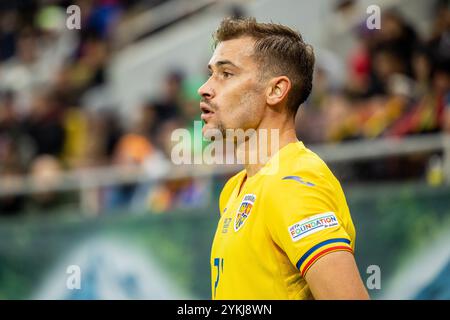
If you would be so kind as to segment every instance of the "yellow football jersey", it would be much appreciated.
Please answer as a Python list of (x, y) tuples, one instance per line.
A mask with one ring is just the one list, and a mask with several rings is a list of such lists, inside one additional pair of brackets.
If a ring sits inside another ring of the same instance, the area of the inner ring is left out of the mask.
[[(305, 147), (301, 141), (285, 145), (256, 175), (247, 178), (240, 192), (238, 192), (246, 175), (245, 169), (238, 173), (227, 182), (221, 193), (219, 203), (221, 217), (219, 221), (211, 251), (211, 286), (213, 299), (313, 299), (304, 277), (313, 263), (328, 253), (343, 250), (353, 252), (355, 239), (355, 230), (342, 188), (337, 180), (323, 161), (314, 153)], [(268, 169), (276, 168), (271, 173)]]

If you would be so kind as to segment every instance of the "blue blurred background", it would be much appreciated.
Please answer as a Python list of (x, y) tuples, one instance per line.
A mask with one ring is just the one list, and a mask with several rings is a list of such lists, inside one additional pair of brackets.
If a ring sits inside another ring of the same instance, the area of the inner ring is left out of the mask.
[[(381, 287), (368, 290), (373, 299), (450, 299), (450, 1), (403, 0), (379, 1), (336, 0), (296, 1), (243, 0), (231, 1), (206, 0), (58, 1), (19, 0), (0, 3), (0, 299), (210, 299), (209, 252), (218, 217), (218, 196), (225, 181), (241, 168), (230, 165), (205, 165), (175, 166), (171, 161), (172, 131), (184, 127), (194, 134), (190, 146), (197, 154), (206, 146), (193, 122), (200, 119), (197, 89), (207, 77), (206, 65), (212, 53), (212, 34), (224, 16), (255, 16), (258, 20), (282, 23), (298, 30), (315, 49), (316, 67), (312, 94), (296, 116), (298, 138), (327, 162), (343, 185), (357, 231), (356, 256), (363, 280), (371, 282), (370, 266), (379, 266)], [(65, 11), (72, 5), (78, 5), (81, 29), (69, 29), (66, 23), (73, 13)], [(371, 5), (380, 7), (381, 20), (380, 29), (370, 29), (366, 22), (372, 16)], [(70, 288), (71, 266), (77, 266), (81, 272), (79, 289)]]

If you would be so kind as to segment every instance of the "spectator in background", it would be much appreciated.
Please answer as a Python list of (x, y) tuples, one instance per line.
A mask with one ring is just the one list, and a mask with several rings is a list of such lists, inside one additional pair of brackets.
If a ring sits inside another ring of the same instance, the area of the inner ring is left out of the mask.
[(412, 60), (413, 76), (416, 82), (415, 87), (415, 93), (416, 97), (421, 96), (427, 93), (431, 88), (431, 80), (433, 67), (430, 49), (423, 45), (416, 48), (413, 54)]
[(408, 62), (402, 58), (402, 55), (395, 48), (387, 44), (380, 44), (372, 54), (372, 71), (371, 84), (369, 87), (369, 96), (378, 95), (386, 95), (388, 92), (388, 85), (390, 78), (398, 74), (407, 74), (408, 66), (407, 67)]
[(393, 9), (383, 11), (381, 22), (381, 28), (375, 34), (375, 41), (379, 46), (388, 47), (399, 56), (401, 60), (406, 62), (405, 74), (411, 75), (411, 59), (414, 49), (417, 45), (418, 37), (415, 29), (399, 12)]
[[(23, 124), (15, 107), (15, 95), (13, 91), (5, 91), (0, 93), (0, 145), (6, 146), (10, 144), (13, 144), (18, 156), (19, 157), (15, 160), (18, 165), (23, 166), (30, 160), (31, 154), (29, 150), (30, 144), (30, 139), (25, 132)], [(8, 157), (8, 152), (4, 151), (3, 155)], [(0, 164), (2, 161), (0, 158)]]
[(83, 166), (86, 167), (107, 166), (112, 164), (112, 160), (119, 140), (123, 134), (123, 130), (120, 125), (117, 113), (111, 110), (102, 110), (95, 112), (87, 113), (87, 130), (89, 134), (89, 138), (87, 141), (85, 155), (83, 162)]
[(370, 53), (373, 46), (373, 33), (364, 26), (366, 25), (361, 25), (355, 29), (355, 33), (357, 36), (354, 48), (348, 56), (347, 61), (347, 70), (346, 87), (345, 89), (349, 95), (356, 97), (367, 97), (369, 94), (369, 87), (371, 84), (371, 58)]
[(158, 119), (162, 122), (171, 119), (175, 118), (180, 117), (182, 93), (182, 84), (184, 76), (181, 71), (173, 71), (169, 73), (164, 81), (163, 93), (161, 99), (156, 102), (155, 105)]
[(134, 121), (137, 127), (137, 131), (141, 132), (144, 136), (150, 139), (150, 141), (155, 141), (157, 133), (161, 120), (159, 117), (157, 107), (157, 102), (154, 100), (149, 100), (142, 105), (137, 112)]
[(21, 31), (16, 40), (16, 54), (2, 64), (2, 71), (0, 74), (0, 83), (3, 89), (12, 90), (17, 93), (17, 108), (19, 108), (19, 113), (26, 114), (31, 103), (30, 92), (38, 85), (43, 83), (41, 79), (45, 73), (39, 64), (39, 54), (37, 46), (37, 38), (36, 31), (30, 28), (26, 28)]
[(17, 24), (18, 26), (17, 19), (17, 13), (12, 10), (7, 10), (9, 11), (0, 12), (0, 62), (7, 60), (12, 57), (15, 53), (16, 47), (16, 38)]
[(33, 143), (34, 147), (34, 155), (37, 156), (44, 154), (52, 155), (58, 157), (62, 152), (64, 140), (64, 132), (62, 122), (63, 109), (53, 93), (54, 92), (44, 91), (39, 92), (35, 91), (33, 97), (31, 109), (29, 116), (25, 119), (25, 129)]
[[(141, 168), (145, 159), (151, 156), (155, 148), (147, 135), (147, 122), (142, 120), (141, 114), (147, 109), (142, 107), (140, 110), (141, 111), (131, 124), (128, 130), (120, 137), (114, 150), (112, 164), (123, 167), (122, 173), (125, 177), (129, 173), (133, 174), (135, 170)], [(106, 194), (106, 207), (110, 209), (115, 209), (125, 207), (129, 207), (140, 184), (132, 182), (109, 188)]]
[(108, 60), (108, 44), (101, 39), (95, 36), (91, 36), (81, 43), (79, 54), (79, 57), (68, 67), (70, 68), (69, 72), (70, 80), (74, 89), (78, 94), (82, 94), (90, 88), (103, 84), (105, 81), (105, 67)]

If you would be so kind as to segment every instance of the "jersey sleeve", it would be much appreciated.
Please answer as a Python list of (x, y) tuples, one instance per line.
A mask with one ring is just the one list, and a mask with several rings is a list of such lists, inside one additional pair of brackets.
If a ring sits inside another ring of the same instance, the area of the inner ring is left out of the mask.
[(297, 175), (285, 176), (271, 186), (269, 194), (265, 195), (266, 201), (265, 219), (267, 227), (274, 241), (287, 255), (292, 264), (296, 266), (304, 277), (311, 266), (319, 259), (329, 253), (337, 251), (347, 251), (352, 252), (352, 240), (346, 230), (339, 213), (337, 193), (340, 190), (333, 190), (332, 185), (321, 175), (309, 175), (300, 173)]

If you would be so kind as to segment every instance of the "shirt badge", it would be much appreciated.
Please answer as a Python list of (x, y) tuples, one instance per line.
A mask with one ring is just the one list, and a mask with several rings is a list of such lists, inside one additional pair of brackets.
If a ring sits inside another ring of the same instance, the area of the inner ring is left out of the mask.
[(238, 209), (237, 214), (235, 219), (234, 228), (235, 232), (237, 232), (243, 225), (248, 218), (250, 214), (256, 198), (257, 197), (253, 194), (245, 194), (243, 199)]

